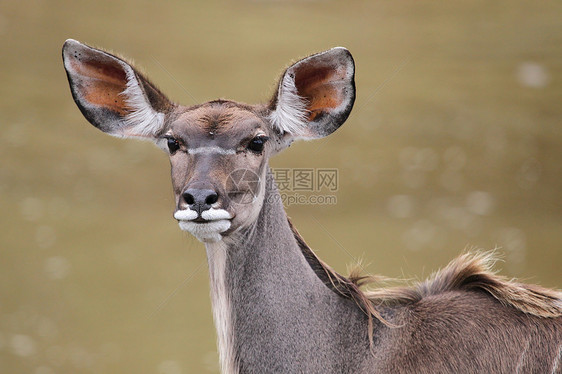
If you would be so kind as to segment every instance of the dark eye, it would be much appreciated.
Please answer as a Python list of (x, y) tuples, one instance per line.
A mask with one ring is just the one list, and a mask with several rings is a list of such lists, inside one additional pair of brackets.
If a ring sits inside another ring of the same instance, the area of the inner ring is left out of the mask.
[(266, 136), (262, 135), (256, 137), (251, 140), (247, 147), (250, 150), (256, 153), (261, 153), (263, 150), (265, 144), (269, 138)]
[(171, 138), (167, 138), (167, 144), (170, 154), (173, 154), (179, 149), (180, 145), (178, 141), (174, 138), (173, 138), (169, 137)]

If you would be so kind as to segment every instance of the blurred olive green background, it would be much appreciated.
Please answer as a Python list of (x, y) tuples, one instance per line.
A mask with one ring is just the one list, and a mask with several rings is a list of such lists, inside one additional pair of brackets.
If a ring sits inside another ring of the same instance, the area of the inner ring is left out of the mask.
[(562, 128), (562, 7), (560, 2), (505, 1), (501, 2), (333, 1), (171, 1), (0, 1), (0, 371), (4, 373), (202, 373), (218, 371), (215, 337), (210, 308), (206, 261), (202, 245), (179, 229), (172, 217), (173, 201), (166, 155), (150, 144), (109, 138), (88, 124), (72, 101), (60, 56), (63, 40), (72, 38), (129, 56), (174, 100), (187, 105), (222, 97), (253, 103), (267, 100), (282, 69), (292, 60), (336, 46), (347, 46), (356, 59), (357, 102), (348, 122), (333, 136), (316, 142), (298, 143), (272, 161), (274, 167), (339, 169), (337, 205), (294, 205), (287, 210), (306, 239), (322, 258), (342, 272), (359, 257), (364, 259), (368, 271), (396, 277), (423, 278), (468, 247), (499, 250), (506, 261), (498, 264), (502, 274), (553, 287), (562, 287)]

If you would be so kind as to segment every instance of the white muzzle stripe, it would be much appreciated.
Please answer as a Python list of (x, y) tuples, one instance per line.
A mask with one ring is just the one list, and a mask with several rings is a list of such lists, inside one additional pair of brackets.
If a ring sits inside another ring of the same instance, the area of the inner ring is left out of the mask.
[(188, 209), (184, 210), (179, 210), (174, 213), (174, 217), (176, 220), (185, 221), (190, 221), (195, 219), (198, 217), (198, 213), (195, 211)]
[(201, 215), (202, 218), (209, 221), (216, 220), (230, 219), (232, 218), (231, 214), (227, 211), (223, 209), (218, 209), (212, 208), (210, 209), (202, 212)]
[[(209, 210), (206, 210), (201, 213), (201, 218), (202, 218), (208, 221), (221, 220), (227, 220), (232, 218), (231, 214), (227, 211), (223, 209), (210, 208)], [(174, 213), (174, 218), (180, 221), (189, 221), (194, 220), (198, 217), (198, 213), (196, 211), (189, 209), (179, 210)]]

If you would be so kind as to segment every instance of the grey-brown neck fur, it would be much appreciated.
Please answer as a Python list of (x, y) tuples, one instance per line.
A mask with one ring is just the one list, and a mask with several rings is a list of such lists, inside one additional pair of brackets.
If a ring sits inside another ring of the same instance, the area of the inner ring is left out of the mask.
[[(508, 300), (497, 300), (483, 287), (470, 290), (469, 281), (463, 285), (444, 287), (439, 276), (425, 288), (443, 287), (423, 294), (414, 288), (401, 289), (402, 294), (420, 294), (419, 299), (396, 296), (392, 303), (389, 296), (376, 308), (387, 324), (375, 319), (373, 323), (373, 342), (369, 342), (369, 325), (367, 316), (350, 295), (346, 296), (327, 284), (323, 265), (307, 255), (289, 223), (276, 188), (266, 190), (266, 201), (256, 222), (227, 247), (225, 274), (226, 291), (230, 300), (233, 367), (243, 373), (455, 373), (560, 372), (560, 351), (562, 344), (562, 319), (539, 317), (505, 305)], [(374, 296), (370, 302), (378, 302)]]
[(260, 373), (271, 372), (287, 373), (291, 372), (320, 373), (356, 372), (369, 349), (367, 317), (352, 300), (340, 296), (328, 288), (313, 270), (303, 255), (287, 219), (278, 191), (275, 187), (266, 191), (265, 202), (256, 222), (239, 235), (235, 241), (228, 245), (225, 278), (231, 303), (236, 364), (242, 372)]

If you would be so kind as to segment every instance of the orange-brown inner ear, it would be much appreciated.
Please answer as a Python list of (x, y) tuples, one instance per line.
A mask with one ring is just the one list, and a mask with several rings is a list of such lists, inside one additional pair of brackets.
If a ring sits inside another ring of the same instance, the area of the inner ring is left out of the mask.
[(342, 104), (343, 97), (336, 82), (345, 79), (345, 71), (339, 71), (330, 66), (313, 66), (312, 64), (302, 66), (297, 72), (295, 78), (295, 85), (300, 96), (308, 100), (309, 121), (313, 121), (320, 113), (335, 109)]
[(105, 108), (125, 116), (129, 111), (124, 99), (123, 95), (119, 95), (126, 89), (127, 80), (126, 73), (118, 63), (105, 61), (88, 60), (82, 59), (82, 61), (73, 60), (71, 63), (72, 69), (83, 77), (81, 84), (81, 93), (83, 98), (91, 104), (97, 106)]

